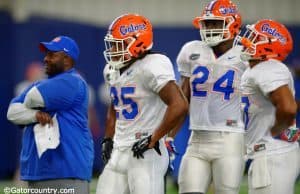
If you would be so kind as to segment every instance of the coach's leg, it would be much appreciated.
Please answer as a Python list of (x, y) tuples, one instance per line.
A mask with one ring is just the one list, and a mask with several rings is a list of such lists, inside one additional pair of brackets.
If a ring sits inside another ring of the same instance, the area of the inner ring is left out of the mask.
[(213, 161), (212, 167), (213, 171), (213, 181), (215, 192), (217, 194), (238, 194), (244, 170), (245, 163), (244, 156), (244, 135), (241, 133), (234, 133), (224, 132), (223, 137), (224, 144), (222, 147), (222, 152), (220, 158)]

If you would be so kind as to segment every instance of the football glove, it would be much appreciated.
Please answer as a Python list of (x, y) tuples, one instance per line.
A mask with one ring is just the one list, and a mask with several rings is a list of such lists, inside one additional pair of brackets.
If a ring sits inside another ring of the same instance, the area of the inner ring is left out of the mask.
[(174, 139), (171, 137), (167, 137), (165, 141), (165, 144), (168, 151), (169, 157), (169, 170), (174, 171), (174, 165), (173, 163), (176, 157), (177, 154), (178, 156), (178, 151), (177, 153), (176, 148), (174, 143)]
[(112, 138), (104, 138), (102, 142), (101, 141), (102, 151), (102, 159), (105, 165), (108, 162), (111, 156), (112, 151), (113, 147), (113, 142)]
[[(134, 143), (133, 147), (132, 145), (133, 157), (136, 157), (137, 159), (142, 158), (144, 158), (144, 152), (148, 150), (149, 148), (150, 150), (149, 145), (151, 141), (151, 135), (150, 135), (146, 137), (141, 139)], [(158, 140), (155, 144), (155, 146), (153, 147), (156, 152), (160, 155), (161, 155), (161, 153), (159, 147), (159, 142)]]
[(290, 142), (294, 142), (299, 140), (300, 136), (300, 129), (298, 128), (294, 125), (294, 126), (289, 127), (291, 128), (286, 129), (279, 134), (279, 139)]

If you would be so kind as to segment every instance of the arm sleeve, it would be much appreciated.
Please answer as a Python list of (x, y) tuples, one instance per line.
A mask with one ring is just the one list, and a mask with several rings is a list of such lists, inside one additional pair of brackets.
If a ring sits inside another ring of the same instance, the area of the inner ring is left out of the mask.
[(38, 111), (38, 110), (31, 109), (26, 107), (23, 103), (11, 103), (9, 106), (7, 114), (7, 119), (13, 123), (19, 125), (25, 125), (29, 124), (34, 123), (36, 122), (36, 118), (35, 116)]
[(24, 105), (29, 108), (39, 108), (44, 107), (45, 104), (44, 103), (43, 97), (41, 95), (38, 89), (35, 86), (31, 88), (25, 96)]
[(80, 82), (79, 78), (71, 77), (66, 77), (68, 76), (64, 77), (54, 78), (46, 80), (38, 85), (37, 84), (37, 89), (41, 95), (44, 102), (44, 106), (46, 111), (51, 111), (64, 110), (70, 108), (76, 99), (76, 98), (80, 97), (80, 92), (87, 92), (85, 87), (85, 91)]
[(36, 121), (36, 116), (35, 118), (36, 112), (39, 110), (36, 110), (26, 107), (24, 103), (25, 98), (28, 93), (38, 82), (32, 84), (27, 88), (19, 95), (17, 97), (13, 98), (8, 108), (7, 115), (7, 119), (13, 123), (19, 125), (25, 125), (29, 124), (37, 122)]
[[(288, 85), (289, 83), (291, 74), (287, 68), (282, 64), (276, 65), (278, 64), (274, 64), (274, 65), (272, 68), (269, 66), (264, 67), (264, 69), (259, 70), (258, 75), (256, 80), (259, 87), (265, 96), (268, 96), (270, 92), (271, 92), (284, 85)], [(263, 68), (263, 63), (262, 66)]]
[(181, 76), (190, 77), (191, 77), (191, 68), (189, 62), (188, 52), (187, 52), (188, 50), (187, 45), (184, 45), (181, 49), (177, 57), (176, 61), (178, 68), (179, 73), (180, 71)]
[(163, 57), (156, 58), (155, 60), (151, 61), (151, 64), (147, 65), (146, 66), (144, 73), (145, 77), (145, 81), (146, 83), (151, 89), (152, 90), (157, 93), (170, 81), (175, 79), (175, 77), (172, 63), (171, 62), (168, 57), (161, 55)]

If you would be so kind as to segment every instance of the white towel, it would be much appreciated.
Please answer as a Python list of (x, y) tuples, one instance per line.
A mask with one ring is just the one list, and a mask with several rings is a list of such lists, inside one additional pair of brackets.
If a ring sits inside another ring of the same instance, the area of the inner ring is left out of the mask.
[(252, 165), (252, 184), (255, 189), (266, 187), (270, 185), (271, 185), (271, 175), (268, 167), (267, 158), (265, 154), (264, 156), (258, 157), (253, 160)]
[(53, 123), (52, 127), (48, 124), (47, 124), (43, 126), (40, 124), (36, 124), (33, 129), (34, 132), (34, 136), (38, 153), (39, 158), (41, 157), (44, 152), (48, 149), (55, 149), (60, 143), (60, 135), (58, 122), (55, 114), (52, 119)]

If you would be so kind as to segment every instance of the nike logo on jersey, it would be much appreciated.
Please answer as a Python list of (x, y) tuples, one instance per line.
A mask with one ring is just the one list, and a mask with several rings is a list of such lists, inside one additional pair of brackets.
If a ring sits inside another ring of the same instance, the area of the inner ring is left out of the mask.
[(69, 52), (69, 50), (65, 48), (62, 49), (66, 52)]
[(192, 53), (189, 57), (190, 60), (195, 60), (199, 59), (200, 55), (199, 53)]
[(226, 59), (230, 60), (236, 57), (237, 56), (230, 56)]
[(126, 75), (128, 76), (129, 75), (134, 71), (132, 70), (128, 70), (130, 71), (127, 71)]

